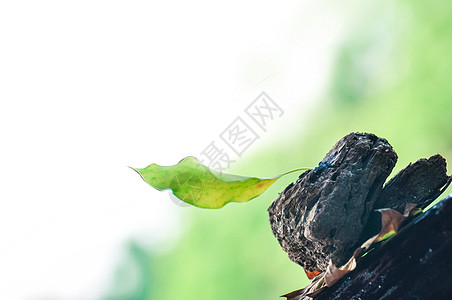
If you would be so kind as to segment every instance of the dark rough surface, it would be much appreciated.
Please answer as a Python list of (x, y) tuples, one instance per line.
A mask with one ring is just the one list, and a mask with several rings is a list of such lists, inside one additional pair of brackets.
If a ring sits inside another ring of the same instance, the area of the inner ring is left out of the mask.
[(414, 163), (410, 163), (407, 167), (403, 169), (388, 182), (384, 186), (375, 203), (374, 209), (369, 216), (367, 224), (364, 228), (358, 243), (358, 246), (379, 232), (381, 228), (381, 215), (374, 210), (384, 208), (391, 208), (403, 213), (407, 203), (411, 203), (423, 209), (433, 202), (449, 186), (452, 176), (447, 176), (446, 161), (441, 155), (437, 154), (427, 159), (420, 159)]
[(310, 271), (314, 270), (325, 271), (330, 258), (337, 265), (341, 265), (350, 257), (354, 250), (384, 182), (396, 163), (397, 156), (387, 141), (372, 134), (360, 133), (351, 133), (339, 141), (319, 164), (317, 168), (303, 173), (295, 183), (288, 186), (271, 205), (268, 210), (271, 227), (282, 248), (287, 252), (290, 259)]
[(426, 212), (409, 223), (393, 238), (384, 245), (367, 255), (359, 261), (356, 269), (337, 282), (334, 286), (327, 289), (316, 297), (316, 300), (327, 299), (434, 299), (452, 299), (452, 277), (450, 273), (452, 266), (452, 194)]
[(446, 161), (441, 155), (437, 154), (427, 159), (421, 159), (403, 169), (385, 185), (375, 204), (375, 208), (392, 208), (402, 213), (407, 203), (412, 203), (421, 208), (425, 208), (437, 198), (447, 187), (450, 182), (450, 177), (447, 176)]

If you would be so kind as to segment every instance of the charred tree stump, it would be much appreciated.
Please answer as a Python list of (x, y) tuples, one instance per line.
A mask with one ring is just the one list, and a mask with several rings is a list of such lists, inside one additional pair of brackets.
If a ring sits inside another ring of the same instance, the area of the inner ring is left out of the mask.
[[(402, 213), (407, 203), (412, 203), (424, 209), (445, 190), (451, 181), (451, 177), (447, 176), (445, 159), (438, 155), (412, 163), (397, 174), (383, 188), (383, 185), (396, 163), (397, 155), (387, 141), (372, 134), (362, 133), (351, 133), (340, 140), (328, 153), (315, 169), (303, 173), (294, 184), (290, 184), (269, 207), (269, 219), (272, 230), (279, 243), (290, 259), (300, 265), (307, 271), (325, 271), (330, 260), (337, 266), (341, 266), (352, 256), (353, 252), (361, 243), (377, 233), (382, 225), (378, 215), (373, 213), (377, 208), (392, 208)], [(422, 267), (426, 261), (438, 263), (442, 258), (451, 261), (442, 249), (448, 249), (452, 255), (451, 241), (443, 243), (441, 236), (445, 239), (452, 239), (452, 223), (446, 223), (437, 218), (452, 219), (452, 205), (449, 200), (431, 212), (418, 218), (392, 241), (370, 255), (348, 276), (318, 296), (322, 299), (380, 299), (397, 295), (411, 284), (397, 283), (394, 279), (409, 280), (414, 274), (405, 275), (406, 271), (412, 272), (433, 271)], [(411, 259), (414, 265), (404, 271), (401, 258), (407, 251), (398, 248), (404, 246), (412, 249)], [(424, 288), (427, 275), (417, 274), (417, 281), (424, 280)], [(376, 283), (376, 276), (393, 279)], [(443, 280), (452, 285), (452, 275)], [(414, 288), (412, 295), (424, 295)], [(424, 262), (415, 261), (414, 257), (422, 258)], [(426, 225), (437, 222), (431, 229)], [(434, 215), (435, 221), (429, 221)], [(420, 247), (425, 240), (425, 247)], [(376, 295), (380, 298), (371, 298)]]

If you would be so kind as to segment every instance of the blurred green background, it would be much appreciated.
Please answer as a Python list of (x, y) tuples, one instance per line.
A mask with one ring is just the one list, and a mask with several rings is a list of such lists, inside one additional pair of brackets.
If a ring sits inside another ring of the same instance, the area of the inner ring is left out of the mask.
[[(411, 162), (440, 152), (450, 163), (452, 159), (452, 59), (450, 55), (452, 47), (452, 1), (426, 1), (414, 0), (395, 3), (382, 2), (364, 11), (354, 11), (359, 17), (353, 19), (348, 35), (336, 52), (329, 87), (318, 101), (313, 114), (307, 116), (300, 112), (300, 128), (290, 128), (276, 140), (266, 141), (266, 145), (253, 154), (238, 161), (229, 172), (242, 175), (271, 176), (302, 166), (315, 166), (338, 139), (352, 131), (371, 132), (388, 140), (396, 150), (399, 160), (393, 174)], [(285, 186), (296, 179), (297, 174), (280, 180), (258, 199), (242, 205), (231, 204), (220, 210), (209, 210), (186, 208), (190, 221), (182, 238), (171, 252), (163, 254), (153, 252), (132, 239), (124, 248), (124, 259), (117, 267), (109, 290), (103, 299), (262, 299), (277, 299), (280, 295), (303, 287), (308, 281), (301, 267), (291, 262), (273, 237), (268, 221), (267, 208)], [(389, 23), (381, 20), (390, 15)]]

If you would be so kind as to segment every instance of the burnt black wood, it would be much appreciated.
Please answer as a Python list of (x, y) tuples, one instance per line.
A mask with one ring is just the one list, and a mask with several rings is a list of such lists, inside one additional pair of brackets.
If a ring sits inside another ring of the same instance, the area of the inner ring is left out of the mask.
[(382, 188), (383, 184), (398, 160), (396, 153), (387, 141), (372, 134), (364, 133), (351, 133), (340, 140), (329, 152), (316, 168), (303, 173), (295, 183), (288, 186), (271, 205), (268, 210), (270, 223), (273, 233), (290, 259), (310, 271), (316, 270), (321, 271), (325, 270), (331, 258), (336, 266), (344, 264), (359, 245), (380, 230), (380, 216), (373, 211), (378, 208), (392, 208), (402, 212), (407, 203), (413, 203), (424, 208), (439, 196), (452, 180), (446, 173), (446, 162), (439, 154), (426, 159), (422, 159), (409, 165), (395, 176)]
[(452, 277), (450, 273), (452, 266), (452, 194), (445, 199), (403, 227), (397, 235), (381, 247), (368, 254), (359, 261), (356, 269), (348, 274), (334, 285), (317, 296), (315, 300), (332, 299), (394, 299), (447, 300), (452, 299)]
[(437, 154), (427, 159), (420, 159), (414, 163), (410, 164), (390, 180), (384, 187), (382, 192), (375, 203), (375, 208), (392, 208), (403, 213), (406, 203), (413, 203), (418, 207), (424, 209), (436, 199), (446, 189), (450, 182), (450, 178), (447, 176), (446, 161), (441, 155)]
[(271, 205), (268, 210), (271, 227), (282, 248), (287, 252), (290, 259), (310, 271), (315, 270), (321, 271), (325, 270), (331, 258), (336, 265), (342, 265), (352, 254), (366, 224), (370, 212), (373, 208), (383, 184), (395, 165), (398, 156), (387, 141), (372, 134), (362, 133), (351, 133), (340, 140), (328, 153), (315, 169), (304, 172), (295, 183), (288, 186)]

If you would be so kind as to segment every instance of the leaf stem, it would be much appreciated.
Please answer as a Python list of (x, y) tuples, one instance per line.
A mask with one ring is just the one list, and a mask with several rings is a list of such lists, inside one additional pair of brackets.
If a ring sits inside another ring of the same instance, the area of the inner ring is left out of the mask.
[(279, 175), (273, 178), (279, 178), (281, 177), (289, 174), (292, 173), (299, 171), (305, 171), (310, 170), (313, 168), (304, 167), (302, 168), (300, 168), (289, 171)]

